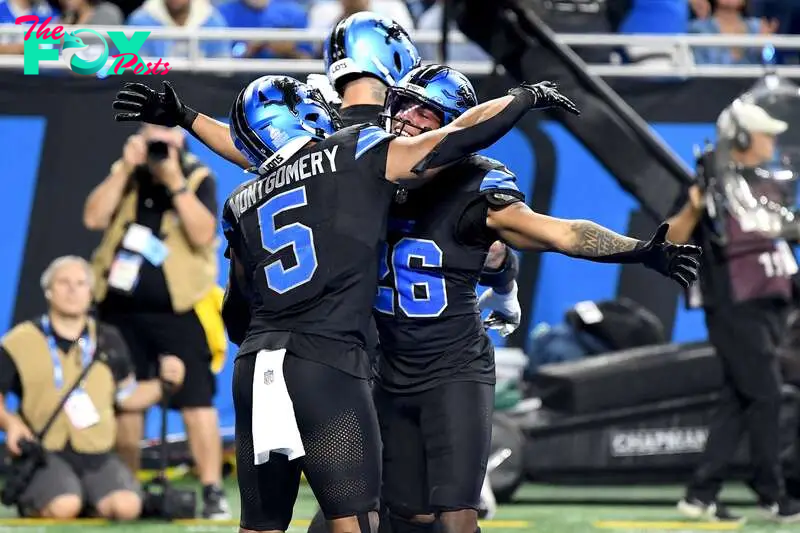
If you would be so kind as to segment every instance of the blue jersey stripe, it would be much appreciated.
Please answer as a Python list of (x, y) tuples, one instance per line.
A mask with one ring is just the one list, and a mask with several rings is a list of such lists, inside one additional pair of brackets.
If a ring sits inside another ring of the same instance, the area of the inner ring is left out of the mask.
[(492, 189), (502, 189), (520, 192), (516, 182), (516, 177), (511, 173), (507, 171), (496, 169), (492, 169), (487, 172), (480, 186), (480, 193)]
[(393, 135), (376, 126), (370, 126), (361, 130), (357, 139), (355, 155), (355, 159), (359, 159), (362, 155), (377, 145), (382, 141), (393, 136)]

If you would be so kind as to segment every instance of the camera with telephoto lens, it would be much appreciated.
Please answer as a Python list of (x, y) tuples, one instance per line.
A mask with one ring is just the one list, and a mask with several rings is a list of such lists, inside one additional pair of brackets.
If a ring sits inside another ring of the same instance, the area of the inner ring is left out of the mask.
[(21, 452), (19, 456), (11, 458), (8, 474), (5, 485), (0, 495), (0, 502), (6, 506), (13, 506), (18, 504), (20, 497), (31, 481), (37, 470), (45, 465), (45, 452), (42, 446), (37, 442), (30, 440), (19, 440), (18, 445)]
[(168, 158), (169, 150), (168, 144), (162, 141), (149, 141), (147, 144), (147, 155), (148, 161), (155, 162), (159, 162), (164, 160)]
[(197, 496), (195, 490), (183, 490), (174, 488), (165, 478), (159, 476), (142, 486), (143, 497), (142, 518), (161, 519), (171, 520), (176, 519), (185, 519), (196, 518)]

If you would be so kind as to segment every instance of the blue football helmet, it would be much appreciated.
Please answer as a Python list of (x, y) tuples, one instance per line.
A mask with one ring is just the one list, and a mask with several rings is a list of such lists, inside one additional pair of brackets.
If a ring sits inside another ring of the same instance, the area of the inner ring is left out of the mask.
[(297, 80), (287, 76), (268, 75), (257, 79), (240, 92), (232, 108), (230, 115), (230, 134), (235, 146), (254, 166), (260, 167), (284, 146), (295, 139), (302, 138), (319, 141), (333, 133), (341, 127), (339, 116), (327, 103), (318, 91)]
[(392, 131), (392, 121), (399, 122), (426, 132), (430, 128), (422, 128), (402, 119), (396, 118), (398, 113), (412, 106), (421, 106), (435, 113), (440, 122), (440, 127), (450, 123), (469, 109), (477, 105), (477, 95), (469, 79), (461, 73), (451, 68), (440, 65), (429, 65), (416, 68), (410, 72), (396, 85), (388, 89), (383, 117), (387, 131)]
[(406, 31), (398, 24), (390, 19), (371, 12), (358, 12), (340, 21), (333, 29), (323, 45), (323, 54), (325, 70), (332, 85), (341, 95), (343, 84), (354, 77), (369, 76), (377, 78), (388, 86), (392, 86), (420, 63), (420, 55)]

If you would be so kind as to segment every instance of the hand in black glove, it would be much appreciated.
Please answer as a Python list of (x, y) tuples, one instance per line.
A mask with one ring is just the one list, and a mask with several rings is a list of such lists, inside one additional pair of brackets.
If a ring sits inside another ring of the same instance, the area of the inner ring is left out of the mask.
[(669, 227), (669, 223), (662, 223), (656, 231), (653, 237), (641, 248), (636, 251), (643, 265), (658, 272), (663, 275), (676, 281), (685, 289), (698, 279), (699, 259), (702, 252), (701, 248), (691, 245), (676, 245), (665, 240)]
[(142, 83), (126, 83), (122, 90), (118, 92), (112, 106), (116, 110), (125, 112), (115, 114), (115, 120), (120, 122), (137, 121), (169, 127), (180, 126), (189, 130), (197, 115), (196, 111), (183, 104), (172, 86), (169, 82), (163, 81), (163, 92), (157, 92)]
[(539, 109), (556, 108), (564, 110), (576, 115), (580, 115), (580, 112), (574, 103), (568, 98), (560, 93), (557, 88), (556, 84), (548, 81), (544, 81), (536, 84), (523, 84), (508, 93), (513, 94), (517, 91), (527, 91), (534, 97), (534, 103), (531, 109)]

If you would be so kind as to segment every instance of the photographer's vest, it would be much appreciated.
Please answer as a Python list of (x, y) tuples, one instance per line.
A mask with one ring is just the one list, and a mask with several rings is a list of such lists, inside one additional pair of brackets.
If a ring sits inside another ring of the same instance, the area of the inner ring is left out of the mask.
[[(74, 343), (68, 353), (63, 353), (45, 334), (37, 325), (29, 320), (14, 327), (2, 340), (2, 345), (15, 364), (22, 387), (20, 413), (31, 429), (37, 434), (43, 428), (58, 406), (64, 394), (70, 389), (82, 372), (84, 351), (79, 343)], [(99, 421), (90, 427), (83, 429), (76, 429), (62, 408), (42, 443), (47, 450), (62, 451), (68, 443), (74, 451), (90, 454), (103, 453), (112, 449), (116, 439), (115, 399), (116, 382), (108, 365), (98, 362), (90, 369), (81, 388), (90, 398), (99, 416)], [(97, 325), (91, 318), (88, 323), (88, 338), (90, 346), (97, 346)], [(55, 357), (57, 355), (61, 370), (61, 387), (57, 387)]]
[[(169, 251), (162, 267), (173, 309), (177, 313), (183, 313), (192, 309), (215, 285), (217, 276), (216, 241), (204, 247), (196, 248), (189, 242), (181, 226), (179, 216), (173, 208), (163, 212), (159, 236)], [(109, 270), (121, 243), (130, 224), (136, 222), (138, 198), (138, 188), (134, 182), (122, 199), (113, 218), (92, 258), (92, 265), (95, 276), (94, 294), (96, 302), (102, 302), (107, 295)], [(198, 166), (196, 158), (187, 155), (186, 161), (190, 171), (187, 178), (187, 188), (194, 193), (202, 181), (209, 176), (209, 169), (203, 166)], [(122, 164), (118, 160), (114, 165)], [(112, 172), (116, 169), (112, 165)]]

